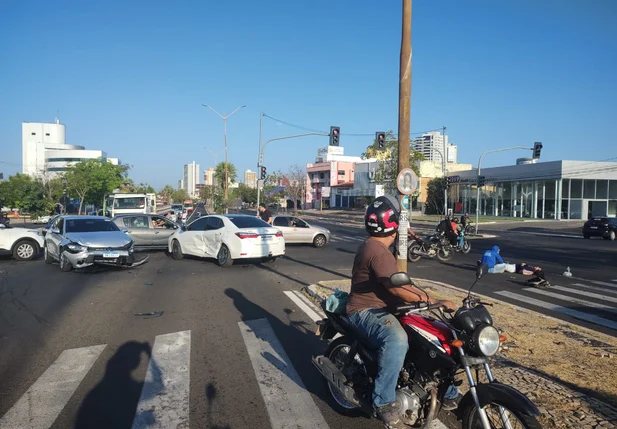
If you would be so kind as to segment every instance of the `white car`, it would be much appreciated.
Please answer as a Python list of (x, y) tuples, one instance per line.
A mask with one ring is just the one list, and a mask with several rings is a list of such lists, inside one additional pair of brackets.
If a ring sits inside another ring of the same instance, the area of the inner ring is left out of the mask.
[(285, 243), (282, 232), (255, 216), (235, 214), (227, 215), (212, 215), (199, 218), (177, 231), (169, 238), (168, 249), (174, 259), (182, 259), (184, 255), (190, 255), (208, 258), (215, 258), (221, 267), (230, 267), (235, 259), (261, 259), (265, 261), (272, 261), (285, 254)]
[(0, 254), (12, 254), (15, 259), (20, 260), (31, 260), (38, 255), (44, 244), (41, 232), (24, 228), (17, 228), (7, 227), (3, 224), (0, 224)]
[(33, 224), (47, 224), (53, 216), (47, 215), (42, 215), (44, 216), (40, 216), (32, 221)]

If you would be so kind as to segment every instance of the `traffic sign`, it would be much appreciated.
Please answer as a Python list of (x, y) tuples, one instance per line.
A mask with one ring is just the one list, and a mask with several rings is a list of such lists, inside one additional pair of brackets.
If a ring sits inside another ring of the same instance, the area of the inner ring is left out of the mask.
[(417, 189), (419, 180), (417, 176), (414, 171), (410, 168), (403, 168), (399, 173), (397, 177), (397, 188), (400, 193), (404, 195), (409, 195), (414, 193)]
[(410, 206), (410, 200), (409, 195), (405, 195), (401, 200), (402, 206), (405, 210), (409, 210)]

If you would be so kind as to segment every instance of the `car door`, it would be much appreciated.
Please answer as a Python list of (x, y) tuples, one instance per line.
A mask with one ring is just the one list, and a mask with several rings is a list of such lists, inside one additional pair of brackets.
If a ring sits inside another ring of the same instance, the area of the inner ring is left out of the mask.
[(5, 224), (0, 224), (0, 250), (2, 250), (9, 251), (11, 247), (10, 231), (11, 230), (4, 225)]
[(156, 247), (166, 248), (168, 244), (168, 240), (171, 235), (177, 230), (178, 226), (174, 223), (162, 216), (158, 215), (151, 215), (151, 220), (154, 221), (154, 220), (158, 221), (161, 226), (160, 227), (156, 227), (153, 222), (150, 223), (153, 228), (152, 245)]
[(62, 239), (62, 235), (64, 231), (64, 218), (59, 217), (51, 224), (50, 228), (45, 237), (45, 244), (46, 244), (48, 253), (54, 258), (59, 259), (60, 255), (60, 246)]
[(154, 239), (154, 230), (151, 226), (150, 218), (146, 215), (136, 214), (137, 215), (123, 216), (122, 218), (123, 226), (128, 229), (128, 233), (134, 241), (135, 246), (142, 247), (148, 247), (153, 245)]
[(287, 216), (276, 216), (273, 221), (273, 227), (274, 227), (282, 231), (284, 239), (286, 243), (291, 243), (298, 242), (299, 237), (296, 228), (293, 228), (290, 223), (290, 218)]
[(290, 217), (290, 223), (294, 230), (294, 234), (297, 236), (298, 242), (307, 243), (312, 242), (314, 232), (309, 226), (306, 222), (296, 217)]
[(207, 218), (200, 218), (186, 226), (186, 227), (178, 236), (182, 249), (183, 253), (198, 256), (204, 256), (205, 252), (204, 235), (206, 227), (206, 222)]
[(223, 220), (215, 216), (205, 217), (206, 221), (206, 230), (202, 236), (204, 241), (205, 254), (204, 256), (213, 258), (217, 257), (220, 248), (223, 240), (223, 231), (224, 225)]

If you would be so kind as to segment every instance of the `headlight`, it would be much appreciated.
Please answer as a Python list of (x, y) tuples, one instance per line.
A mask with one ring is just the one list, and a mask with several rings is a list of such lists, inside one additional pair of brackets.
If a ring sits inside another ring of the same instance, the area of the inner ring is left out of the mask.
[(66, 247), (70, 252), (74, 253), (78, 253), (83, 252), (87, 250), (87, 247), (75, 243), (71, 243), (66, 246)]
[(496, 354), (499, 348), (500, 344), (500, 339), (499, 333), (495, 327), (489, 325), (485, 325), (477, 330), (474, 335), (477, 346), (479, 350), (483, 355), (488, 356), (492, 356)]

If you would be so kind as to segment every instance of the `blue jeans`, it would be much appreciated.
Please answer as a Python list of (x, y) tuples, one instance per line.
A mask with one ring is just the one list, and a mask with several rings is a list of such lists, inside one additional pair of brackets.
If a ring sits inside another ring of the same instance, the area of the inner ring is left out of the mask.
[(367, 340), (377, 348), (378, 358), (378, 371), (372, 397), (374, 405), (379, 407), (394, 402), (396, 398), (396, 387), (398, 379), (408, 348), (408, 336), (400, 323), (394, 316), (384, 309), (366, 309), (348, 315), (349, 321), (360, 330), (366, 333)]
[(489, 268), (488, 271), (490, 273), (502, 273), (504, 272), (506, 268), (506, 264), (505, 263), (503, 264), (496, 264), (493, 268)]
[(462, 248), (464, 243), (465, 238), (463, 237), (465, 236), (459, 235), (458, 240), (458, 246)]

